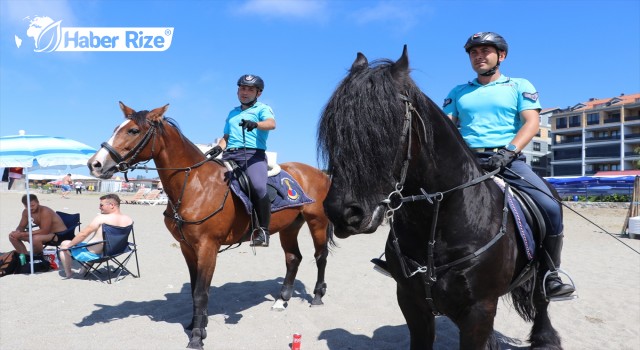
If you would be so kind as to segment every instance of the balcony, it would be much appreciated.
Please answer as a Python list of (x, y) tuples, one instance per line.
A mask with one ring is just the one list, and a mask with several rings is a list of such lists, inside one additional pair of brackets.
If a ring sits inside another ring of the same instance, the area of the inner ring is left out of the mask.
[(620, 140), (621, 139), (620, 135), (615, 135), (617, 136), (596, 137), (589, 137), (585, 138), (585, 141), (590, 142), (590, 141), (594, 142), (603, 141)]
[(604, 124), (617, 123), (621, 122), (620, 121), (620, 117), (614, 117), (612, 118), (608, 118), (604, 120), (603, 121)]
[(640, 120), (640, 115), (636, 116), (626, 116), (625, 119), (626, 122)]

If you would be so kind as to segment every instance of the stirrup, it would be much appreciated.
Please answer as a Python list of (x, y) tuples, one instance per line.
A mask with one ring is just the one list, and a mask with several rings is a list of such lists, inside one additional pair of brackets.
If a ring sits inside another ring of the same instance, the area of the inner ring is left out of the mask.
[[(545, 273), (542, 282), (542, 290), (545, 300), (549, 302), (570, 300), (578, 298), (577, 289), (575, 284), (573, 280), (569, 274), (565, 271), (560, 268), (556, 268), (555, 272), (550, 270)], [(553, 297), (548, 297), (546, 289), (546, 283), (547, 279), (550, 275), (555, 273), (559, 275), (561, 274), (565, 276), (569, 279), (570, 283), (569, 284), (573, 286), (574, 292), (568, 295), (565, 295)]]
[(250, 246), (253, 247), (268, 247), (269, 245), (269, 235), (266, 230), (265, 230), (261, 227), (257, 227), (259, 228), (254, 229), (251, 235), (251, 241)]
[(386, 261), (379, 258), (375, 258), (370, 260), (374, 265), (373, 269), (378, 272), (388, 277), (392, 277), (389, 271), (388, 270), (388, 265)]

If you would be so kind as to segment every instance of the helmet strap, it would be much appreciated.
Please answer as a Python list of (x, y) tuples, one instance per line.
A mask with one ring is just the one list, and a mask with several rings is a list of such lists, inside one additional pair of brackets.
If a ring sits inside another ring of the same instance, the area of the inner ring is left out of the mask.
[(257, 102), (257, 98), (255, 99), (254, 100), (249, 102), (250, 103), (245, 103), (241, 102), (241, 106), (242, 105), (248, 108), (251, 107)]
[(495, 74), (500, 65), (500, 62), (498, 62), (495, 66), (487, 71), (487, 72), (479, 74), (482, 76), (491, 76)]

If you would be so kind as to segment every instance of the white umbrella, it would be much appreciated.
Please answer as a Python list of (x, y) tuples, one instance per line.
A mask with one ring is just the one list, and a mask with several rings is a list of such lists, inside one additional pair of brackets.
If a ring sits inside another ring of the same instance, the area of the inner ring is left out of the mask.
[(29, 234), (31, 273), (34, 274), (32, 231), (32, 222), (30, 210), (29, 181), (29, 174), (28, 169), (35, 167), (78, 166), (86, 165), (87, 161), (97, 150), (85, 144), (68, 138), (37, 135), (27, 135), (21, 130), (20, 135), (0, 137), (0, 167), (20, 167), (24, 168), (27, 197), (28, 228)]

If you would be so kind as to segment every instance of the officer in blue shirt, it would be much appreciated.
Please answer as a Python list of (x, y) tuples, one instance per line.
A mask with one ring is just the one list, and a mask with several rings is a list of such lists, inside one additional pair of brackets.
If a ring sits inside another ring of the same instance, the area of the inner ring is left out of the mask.
[(502, 176), (511, 185), (526, 192), (539, 204), (544, 208), (543, 213), (547, 230), (542, 246), (548, 254), (550, 259), (541, 259), (545, 267), (544, 272), (552, 270), (545, 282), (545, 289), (549, 298), (560, 298), (570, 296), (575, 290), (573, 285), (563, 283), (556, 270), (560, 265), (563, 237), (562, 206), (554, 200), (550, 191), (543, 180), (527, 165), (525, 156), (519, 153), (539, 131), (539, 114), (541, 106), (538, 100), (538, 94), (532, 84), (526, 79), (506, 77), (500, 73), (500, 65), (508, 55), (508, 45), (502, 36), (492, 32), (479, 32), (469, 38), (464, 47), (469, 56), (472, 68), (477, 74), (477, 78), (467, 83), (454, 87), (444, 101), (443, 110), (459, 128), (463, 138), (479, 157), (484, 159), (483, 167), (490, 171), (500, 168)]
[(267, 105), (257, 101), (264, 89), (264, 82), (259, 76), (247, 74), (240, 77), (237, 83), (238, 87), (237, 95), (241, 105), (230, 111), (227, 117), (224, 128), (224, 136), (210, 152), (213, 158), (224, 150), (222, 158), (226, 160), (234, 160), (245, 171), (251, 182), (251, 190), (250, 197), (256, 213), (260, 227), (253, 232), (251, 246), (269, 247), (269, 230), (271, 204), (267, 192), (267, 160), (265, 152), (267, 148), (267, 139), (270, 131), (276, 128), (275, 116), (271, 108)]

